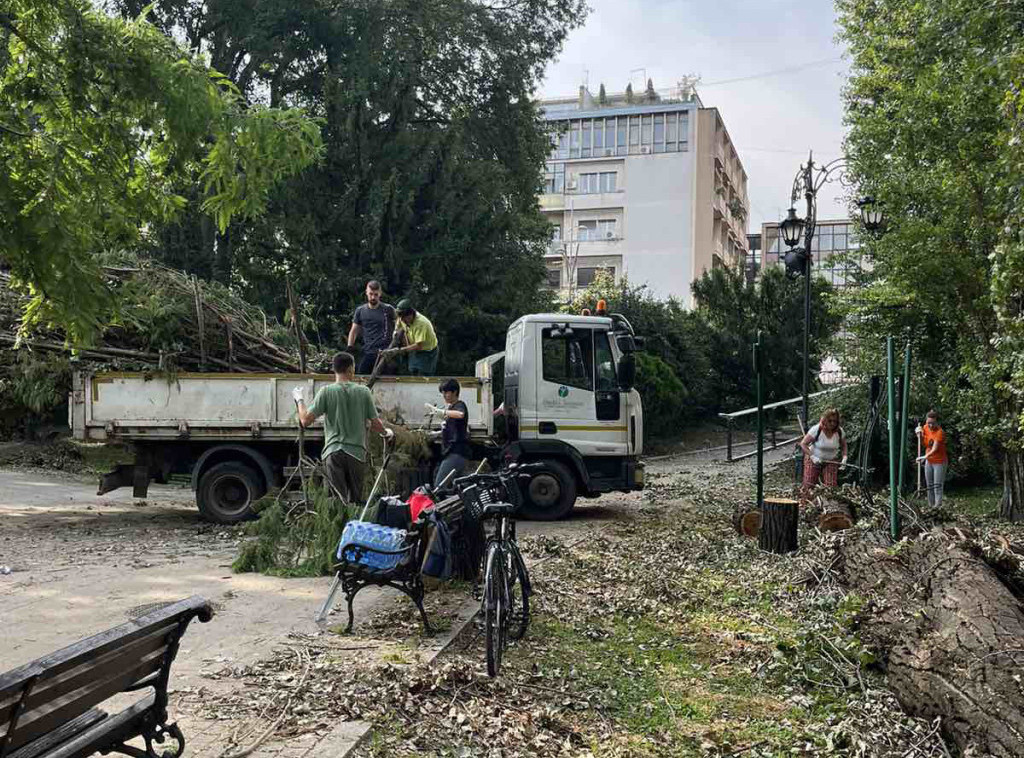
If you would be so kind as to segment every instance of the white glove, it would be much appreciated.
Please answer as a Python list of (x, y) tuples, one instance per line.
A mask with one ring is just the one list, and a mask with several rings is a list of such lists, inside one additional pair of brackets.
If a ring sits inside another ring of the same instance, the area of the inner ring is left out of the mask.
[(292, 394), (293, 398), (296, 403), (304, 402), (304, 388), (300, 386), (293, 387)]
[(812, 455), (811, 460), (814, 465), (821, 465), (822, 461), (820, 457)]
[(445, 409), (429, 403), (424, 404), (426, 411), (432, 415), (444, 415)]
[(916, 462), (925, 462), (927, 457), (926, 455), (923, 455), (916, 458)]
[(394, 439), (395, 435), (394, 429), (386, 428), (385, 427), (383, 435), (386, 440), (390, 441)]
[(923, 429), (922, 429), (921, 425), (917, 425), (915, 429), (915, 434), (920, 435), (923, 433)]
[(842, 468), (844, 468), (847, 463), (847, 456), (845, 456), (841, 459), (840, 466)]

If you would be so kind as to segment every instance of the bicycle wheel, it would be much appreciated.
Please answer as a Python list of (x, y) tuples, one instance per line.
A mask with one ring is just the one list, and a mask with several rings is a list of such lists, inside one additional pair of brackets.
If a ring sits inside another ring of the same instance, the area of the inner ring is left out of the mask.
[(499, 543), (491, 542), (488, 546), (485, 565), (484, 608), (484, 620), (486, 644), (486, 657), (488, 674), (492, 677), (497, 677), (506, 640), (508, 605), (508, 588), (503, 551)]
[(530, 595), (532, 591), (528, 574), (521, 554), (515, 542), (508, 542), (506, 550), (508, 567), (507, 572), (510, 590), (509, 603), (509, 637), (513, 640), (521, 640), (524, 636), (530, 621)]

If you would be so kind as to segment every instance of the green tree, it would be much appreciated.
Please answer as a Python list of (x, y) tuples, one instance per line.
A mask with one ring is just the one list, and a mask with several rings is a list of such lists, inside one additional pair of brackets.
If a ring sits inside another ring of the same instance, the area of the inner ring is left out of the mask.
[[(568, 31), (584, 18), (583, 0), (515, 0), (495, 6), (471, 0), (333, 0), (297, 3), (290, 0), (157, 0), (153, 13), (167, 33), (185, 38), (192, 49), (208, 51), (248, 98), (303, 105), (324, 118), (325, 162), (301, 174), (273, 194), (268, 214), (255, 221), (233, 224), (221, 235), (188, 220), (159, 230), (155, 245), (162, 260), (237, 286), (274, 313), (285, 307), (280, 281), (287, 273), (317, 319), (321, 340), (339, 345), (368, 277), (379, 278), (391, 300), (408, 295), (434, 322), (442, 338), (440, 371), (471, 371), (473, 359), (502, 345), (508, 321), (524, 312), (544, 307), (542, 257), (551, 233), (535, 202), (551, 140), (533, 102), (533, 92), (546, 63), (555, 55)], [(116, 0), (120, 13), (136, 13), (140, 0)]]
[(115, 20), (93, 9), (87, 0), (8, 0), (0, 11), (0, 183), (0, 255), (10, 268), (15, 285), (31, 293), (24, 323), (52, 322), (65, 328), (69, 341), (78, 345), (93, 339), (112, 301), (96, 257), (102, 251), (134, 246), (152, 225), (173, 217), (188, 204), (178, 190), (185, 179), (196, 187), (196, 208), (223, 229), (236, 217), (251, 218), (261, 213), (274, 182), (311, 164), (320, 153), (319, 127), (297, 110), (249, 108), (233, 84), (141, 19)]
[[(865, 288), (852, 294), (846, 305), (864, 345), (881, 347), (883, 335), (892, 334), (912, 341), (923, 388), (974, 444), (987, 446), (1001, 465), (1004, 485), (1001, 514), (1010, 519), (1024, 519), (1024, 466), (1021, 415), (1024, 410), (1024, 309), (1024, 162), (1021, 91), (1024, 86), (1024, 20), (1017, 5), (966, 0), (838, 0), (839, 19), (853, 60), (845, 100), (849, 133), (847, 151), (861, 190), (881, 201), (889, 219), (886, 233), (865, 243), (874, 263)], [(864, 357), (876, 367), (882, 363), (877, 349)]]
[[(707, 325), (714, 373), (709, 379), (717, 389), (719, 407), (728, 411), (751, 406), (755, 401), (751, 347), (759, 330), (763, 330), (766, 403), (798, 396), (802, 393), (804, 282), (788, 280), (780, 266), (764, 268), (758, 281), (752, 284), (741, 269), (719, 268), (707, 272), (693, 284), (693, 294), (697, 304), (697, 313)], [(820, 369), (822, 360), (834, 346), (834, 339), (842, 319), (828, 305), (834, 288), (822, 278), (814, 276), (812, 280), (812, 314), (810, 340), (810, 368), (812, 379)]]

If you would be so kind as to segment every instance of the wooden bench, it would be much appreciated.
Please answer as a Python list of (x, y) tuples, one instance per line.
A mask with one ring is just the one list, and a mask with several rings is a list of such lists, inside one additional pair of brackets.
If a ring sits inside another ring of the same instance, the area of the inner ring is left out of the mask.
[[(0, 758), (83, 758), (97, 752), (117, 751), (136, 758), (163, 758), (166, 749), (155, 750), (170, 736), (178, 742), (174, 755), (181, 756), (186, 742), (177, 724), (167, 724), (167, 688), (171, 665), (177, 653), (181, 637), (194, 617), (205, 623), (213, 617), (209, 602), (203, 598), (196, 596), (159, 607), (131, 621), (91, 637), (0, 675)], [(137, 692), (151, 688), (152, 692), (114, 715), (96, 707), (119, 693)], [(136, 737), (144, 738), (145, 750), (126, 744)], [(4, 633), (13, 633), (9, 625)]]

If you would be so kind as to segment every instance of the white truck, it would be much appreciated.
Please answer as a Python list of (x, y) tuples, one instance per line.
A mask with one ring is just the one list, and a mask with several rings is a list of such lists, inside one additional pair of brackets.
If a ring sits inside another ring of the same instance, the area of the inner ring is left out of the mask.
[[(469, 427), (476, 456), (498, 464), (514, 461), (545, 462), (528, 483), (524, 511), (529, 518), (558, 519), (570, 512), (578, 496), (593, 497), (612, 491), (629, 492), (644, 487), (642, 402), (634, 386), (636, 340), (625, 318), (537, 314), (519, 318), (507, 330), (506, 351), (478, 361), (474, 377), (458, 377), (469, 412)], [(146, 497), (149, 481), (165, 482), (170, 474), (190, 474), (200, 512), (211, 521), (230, 524), (253, 516), (251, 505), (271, 487), (282, 485), (287, 467), (296, 464), (298, 426), (291, 391), (297, 384), (307, 388), (307, 397), (334, 379), (332, 375), (211, 373), (154, 374), (76, 372), (68, 410), (74, 439), (129, 442), (135, 450), (135, 462), (100, 477), (99, 494), (130, 484), (136, 497)], [(439, 377), (380, 377), (372, 388), (377, 406), (386, 417), (413, 429), (429, 426), (423, 403), (437, 403)], [(324, 436), (319, 422), (306, 431), (307, 454), (316, 454)], [(504, 434), (495, 433), (495, 410), (505, 418)]]

